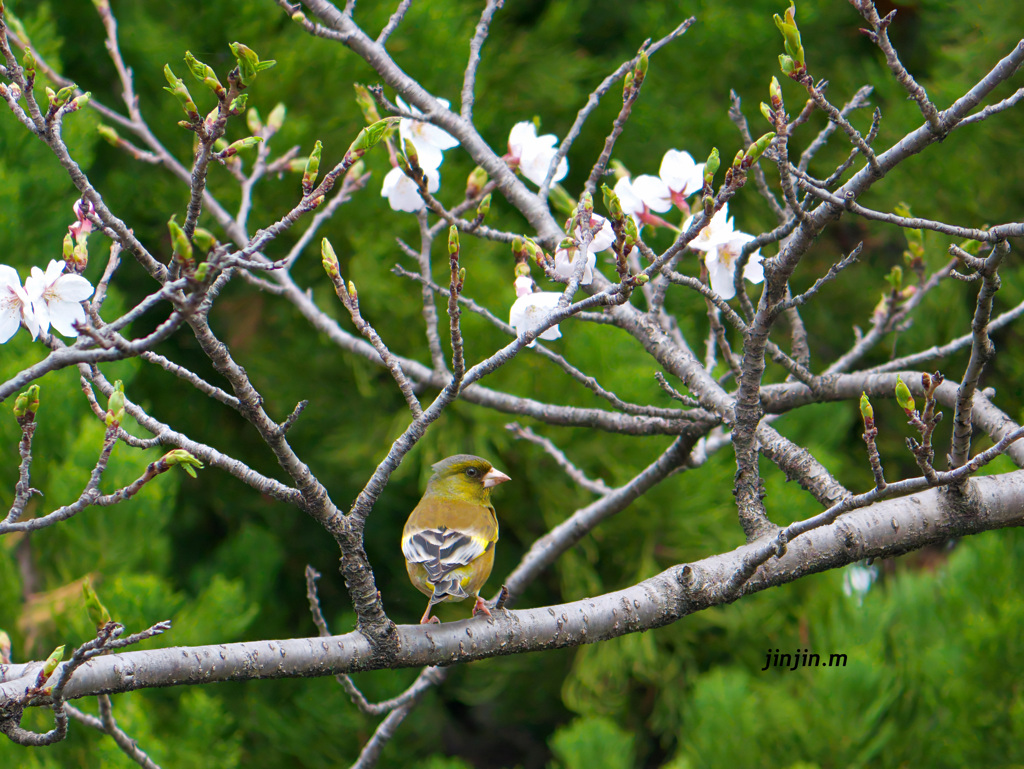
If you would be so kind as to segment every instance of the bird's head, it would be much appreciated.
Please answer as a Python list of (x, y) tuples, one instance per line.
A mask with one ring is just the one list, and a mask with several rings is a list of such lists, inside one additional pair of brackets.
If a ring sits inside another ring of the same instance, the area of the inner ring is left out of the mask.
[(426, 495), (489, 504), (490, 489), (511, 479), (507, 475), (495, 469), (487, 460), (471, 455), (454, 455), (432, 465), (434, 472), (427, 485)]

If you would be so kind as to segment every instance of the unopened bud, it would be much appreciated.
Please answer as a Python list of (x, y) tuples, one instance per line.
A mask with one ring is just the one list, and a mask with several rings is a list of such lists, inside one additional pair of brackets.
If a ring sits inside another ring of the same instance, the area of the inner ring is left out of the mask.
[(194, 232), (192, 238), (193, 245), (199, 249), (204, 255), (210, 252), (217, 244), (216, 238), (213, 233), (206, 229), (197, 227)]
[(246, 113), (246, 125), (251, 134), (256, 134), (262, 132), (264, 125), (261, 120), (257, 109), (254, 107), (248, 109)]
[(492, 196), (489, 192), (480, 202), (476, 210), (477, 217), (482, 218), (488, 214), (491, 206)]
[(895, 395), (897, 402), (901, 408), (908, 412), (915, 410), (915, 401), (908, 387), (903, 381), (901, 376), (898, 375), (895, 391)]
[(474, 198), (479, 195), (483, 188), (487, 183), (489, 177), (486, 171), (480, 166), (476, 166), (469, 176), (467, 180), (466, 194), (467, 198)]
[(119, 425), (123, 420), (125, 416), (125, 398), (123, 382), (121, 379), (114, 382), (114, 389), (108, 400), (108, 409), (105, 418), (105, 423), (108, 427)]
[(458, 229), (456, 225), (451, 225), (449, 230), (448, 249), (450, 255), (454, 255), (458, 253), (460, 248), (459, 233)]
[(784, 107), (782, 96), (781, 86), (777, 78), (773, 76), (771, 80), (769, 89), (771, 102), (773, 109), (778, 110), (782, 109)]
[(354, 86), (357, 104), (360, 108), (367, 123), (372, 124), (377, 122), (381, 119), (374, 100), (366, 86), (356, 83)]
[(579, 210), (581, 213), (592, 214), (594, 209), (593, 198), (590, 192), (584, 191), (580, 197)]
[(332, 244), (327, 238), (322, 238), (321, 247), (322, 262), (325, 270), (332, 279), (338, 278), (340, 274), (340, 269), (339, 262)]
[(266, 125), (269, 130), (275, 133), (281, 129), (286, 116), (286, 104), (278, 102), (268, 115)]
[(119, 146), (121, 139), (116, 130), (108, 126), (102, 124), (97, 126), (97, 131), (101, 137), (110, 144), (114, 146)]
[(873, 418), (873, 409), (869, 399), (865, 392), (862, 391), (859, 404), (861, 414), (866, 426), (869, 428), (872, 426)]
[(91, 583), (91, 579), (87, 577), (82, 583), (83, 594), (87, 611), (91, 620), (97, 629), (105, 627), (112, 619), (109, 611), (100, 600)]
[(42, 673), (45, 678), (49, 678), (56, 669), (58, 665), (62, 662), (65, 646), (61, 645), (54, 650), (49, 656), (44, 664)]
[(769, 132), (760, 137), (749, 147), (744, 156), (741, 163), (741, 167), (745, 169), (755, 164), (769, 147), (777, 134), (773, 132)]
[(704, 167), (704, 182), (706, 186), (710, 186), (716, 173), (720, 166), (720, 156), (717, 148), (712, 148)]
[(318, 174), (322, 151), (322, 144), (320, 140), (316, 140), (312, 151), (307, 161), (301, 184), (303, 193), (308, 195), (312, 191)]
[(168, 227), (170, 234), (173, 250), (172, 259), (183, 266), (189, 267), (194, 265), (193, 252), (193, 248), (180, 225), (175, 221), (175, 216), (172, 216), (168, 223)]

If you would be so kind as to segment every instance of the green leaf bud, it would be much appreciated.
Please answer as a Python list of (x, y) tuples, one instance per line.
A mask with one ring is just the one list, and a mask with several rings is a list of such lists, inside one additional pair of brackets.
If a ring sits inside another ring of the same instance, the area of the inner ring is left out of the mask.
[(705, 185), (710, 186), (716, 173), (720, 166), (720, 158), (718, 148), (712, 148), (705, 165), (704, 172), (704, 181)]
[(316, 140), (312, 151), (307, 161), (301, 183), (304, 194), (309, 194), (314, 187), (318, 175), (320, 162), (322, 153), (322, 144), (320, 140)]
[(26, 47), (23, 57), (22, 64), (26, 78), (31, 78), (35, 76), (37, 63), (33, 52), (31, 48)]
[(741, 162), (741, 167), (745, 169), (748, 168), (758, 161), (763, 154), (770, 146), (776, 135), (774, 132), (768, 132), (757, 139), (747, 150)]
[(170, 86), (163, 89), (170, 93), (178, 100), (180, 105), (192, 122), (199, 122), (200, 118), (197, 107), (183, 81), (174, 75), (169, 65), (165, 65), (164, 70), (164, 74)]
[(176, 465), (180, 465), (184, 471), (193, 478), (198, 477), (194, 468), (203, 469), (203, 463), (185, 449), (176, 449), (169, 452), (162, 457), (160, 461), (165, 464), (168, 468)]
[(97, 131), (101, 137), (110, 144), (116, 147), (119, 146), (122, 140), (116, 130), (109, 126), (103, 124), (97, 125)]
[(862, 391), (859, 404), (861, 414), (866, 426), (870, 427), (873, 420), (873, 409), (869, 399), (865, 392)]
[(256, 108), (252, 107), (247, 110), (245, 117), (248, 130), (253, 134), (258, 134), (263, 130), (264, 125)]
[(74, 112), (82, 109), (87, 106), (91, 99), (91, 92), (84, 92), (84, 93), (74, 98), (68, 108), (68, 112)]
[(470, 174), (467, 180), (466, 193), (467, 198), (473, 198), (480, 194), (482, 190), (487, 183), (489, 178), (486, 170), (480, 166), (476, 166)]
[(263, 142), (263, 137), (251, 136), (233, 142), (229, 145), (221, 152), (221, 156), (226, 159), (235, 155), (242, 151), (249, 149)]
[(109, 611), (100, 600), (92, 585), (90, 577), (86, 577), (82, 584), (83, 594), (87, 611), (91, 620), (97, 629), (105, 627), (112, 619)]
[(773, 15), (774, 20), (784, 39), (784, 48), (786, 53), (791, 59), (795, 66), (801, 70), (805, 68), (804, 51), (801, 41), (800, 33), (795, 21), (795, 2), (791, 0), (790, 6), (785, 13), (785, 19), (776, 14)]
[(593, 213), (594, 208), (593, 197), (590, 192), (584, 191), (580, 197), (579, 208), (579, 212), (585, 212), (589, 214)]
[(14, 415), (18, 419), (24, 418), (28, 412), (28, 397), (27, 393), (21, 393), (16, 398), (13, 410)]
[(480, 218), (485, 217), (489, 212), (492, 200), (492, 195), (489, 193), (481, 200), (477, 208), (476, 215)]
[(65, 646), (61, 645), (54, 650), (49, 656), (44, 664), (42, 673), (45, 678), (49, 678), (56, 669), (58, 665), (62, 662)]
[(389, 117), (378, 121), (362, 129), (353, 142), (348, 151), (360, 157), (382, 140), (396, 128), (401, 119), (397, 117)]
[(266, 125), (269, 130), (275, 133), (281, 129), (286, 116), (286, 104), (278, 102), (268, 115)]
[(325, 270), (332, 279), (337, 279), (340, 275), (340, 269), (339, 262), (332, 244), (327, 238), (322, 238), (321, 247), (322, 262)]
[(238, 64), (240, 83), (246, 87), (252, 84), (258, 73), (272, 67), (277, 63), (273, 60), (260, 61), (256, 53), (242, 43), (235, 42), (228, 44)]
[(606, 184), (602, 184), (601, 190), (604, 204), (611, 220), (615, 222), (621, 221), (624, 215), (621, 205), (621, 202), (614, 190)]
[(175, 220), (175, 216), (172, 216), (168, 223), (168, 227), (171, 239), (173, 251), (172, 258), (174, 261), (185, 266), (191, 266), (194, 262), (192, 245), (182, 229)]
[(206, 229), (197, 227), (194, 232), (192, 238), (193, 245), (201, 251), (204, 255), (209, 253), (217, 244), (217, 240), (213, 233)]
[(459, 233), (457, 226), (453, 224), (449, 227), (448, 250), (450, 255), (454, 255), (458, 253), (460, 248)]
[(114, 389), (108, 399), (108, 409), (105, 418), (105, 423), (108, 427), (119, 425), (123, 420), (125, 416), (125, 398), (123, 380), (117, 380), (114, 384)]
[(367, 123), (371, 124), (379, 122), (381, 118), (374, 99), (366, 86), (357, 83), (353, 85), (356, 95), (356, 101)]
[(771, 80), (769, 89), (770, 95), (770, 99), (773, 109), (778, 110), (783, 108), (783, 102), (781, 86), (777, 78), (773, 76)]
[(898, 375), (895, 391), (895, 395), (897, 402), (901, 408), (908, 412), (915, 410), (915, 401), (907, 385), (905, 384), (900, 375)]

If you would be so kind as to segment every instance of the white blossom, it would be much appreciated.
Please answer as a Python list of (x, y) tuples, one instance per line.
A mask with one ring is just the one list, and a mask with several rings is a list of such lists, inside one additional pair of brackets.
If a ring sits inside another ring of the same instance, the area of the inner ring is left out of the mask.
[(15, 269), (7, 265), (0, 265), (0, 343), (5, 343), (15, 334), (23, 321), (35, 340), (39, 332), (39, 325), (31, 299), (21, 284), (20, 277)]
[(76, 337), (78, 333), (73, 324), (77, 322), (84, 323), (86, 319), (86, 314), (81, 302), (92, 296), (94, 289), (87, 279), (77, 274), (62, 274), (67, 264), (63, 261), (51, 260), (45, 272), (36, 267), (32, 267), (30, 276), (25, 283), (26, 292), (32, 300), (41, 333), (46, 333), (51, 324), (56, 331), (65, 336)]
[(692, 157), (688, 152), (671, 149), (665, 153), (659, 171), (659, 177), (674, 195), (683, 198), (703, 189), (703, 182), (704, 164), (696, 164)]
[[(600, 225), (594, 235), (587, 253), (587, 261), (581, 281), (581, 285), (589, 285), (593, 278), (593, 269), (596, 263), (596, 254), (606, 250), (615, 242), (615, 235), (609, 220), (597, 214), (591, 214), (591, 225)], [(554, 271), (561, 277), (568, 279), (572, 276), (575, 259), (579, 251), (575, 246), (567, 249), (558, 249), (554, 255)], [(577, 227), (574, 232), (577, 243), (582, 241), (582, 233), (581, 228)]]
[[(751, 235), (735, 230), (732, 218), (728, 217), (726, 204), (712, 218), (712, 219), (689, 244), (690, 248), (706, 252), (705, 263), (709, 273), (711, 288), (725, 300), (735, 298), (734, 272), (741, 250), (749, 242), (755, 238)], [(762, 260), (759, 249), (750, 254), (742, 276), (753, 283), (761, 283), (764, 277)], [(692, 224), (694, 217), (690, 216), (683, 225), (684, 231)]]
[[(459, 145), (459, 141), (442, 129), (422, 120), (403, 118), (399, 124), (399, 134), (401, 139), (414, 145), (420, 167), (425, 170), (432, 169), (437, 170), (440, 166), (443, 159), (443, 151)], [(406, 104), (399, 95), (395, 99), (401, 110), (420, 116), (424, 114), (419, 110)], [(442, 99), (436, 99), (446, 110), (449, 106), (449, 101)]]
[(637, 177), (632, 183), (632, 190), (641, 200), (648, 210), (660, 213), (668, 212), (672, 206), (671, 191), (661, 178), (646, 174)]
[[(529, 121), (524, 121), (514, 125), (510, 132), (508, 143), (510, 158), (517, 162), (522, 175), (537, 185), (541, 185), (546, 177), (552, 161), (557, 152), (554, 146), (558, 139), (553, 133), (537, 137), (535, 125)], [(568, 163), (563, 157), (558, 164), (551, 182), (558, 182), (568, 174)]]
[[(557, 307), (561, 294), (556, 292), (536, 292), (521, 296), (514, 302), (510, 310), (509, 323), (515, 328), (517, 335), (521, 336), (540, 327)], [(552, 340), (560, 338), (561, 333), (557, 324), (543, 331), (538, 338), (545, 340)], [(536, 340), (530, 342), (527, 346), (534, 347)]]
[[(735, 297), (734, 273), (742, 248), (755, 237), (751, 235), (740, 232), (734, 232), (731, 237), (709, 252), (705, 260), (709, 275), (711, 288), (724, 299), (728, 300)], [(757, 284), (762, 282), (764, 278), (762, 259), (758, 249), (750, 254), (743, 271), (743, 277), (750, 282)]]
[[(380, 195), (387, 198), (390, 206), (394, 211), (416, 212), (424, 208), (425, 204), (419, 194), (417, 185), (396, 166), (384, 178)], [(423, 168), (427, 181), (427, 188), (430, 193), (436, 193), (440, 185), (440, 177), (437, 168)]]

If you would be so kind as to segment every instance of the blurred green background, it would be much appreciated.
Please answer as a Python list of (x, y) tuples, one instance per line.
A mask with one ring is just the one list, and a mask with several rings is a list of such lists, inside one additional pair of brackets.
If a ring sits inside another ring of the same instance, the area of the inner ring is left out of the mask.
[[(1017, 677), (1024, 606), (1019, 593), (1024, 536), (1004, 530), (879, 565), (881, 580), (862, 598), (843, 593), (843, 571), (817, 575), (651, 632), (583, 648), (484, 661), (459, 668), (411, 714), (382, 755), (381, 767), (796, 767), (1024, 766), (1024, 692)], [(89, 511), (35, 535), (0, 538), (0, 626), (13, 636), (15, 661), (45, 657), (58, 643), (78, 644), (90, 637), (79, 581), (89, 574), (112, 613), (133, 632), (170, 617), (175, 629), (152, 644), (185, 645), (313, 635), (302, 580), (306, 563), (322, 571), (321, 600), (335, 633), (355, 626), (331, 539), (312, 520), (210, 469), (195, 479), (169, 472), (126, 505)], [(783, 47), (770, 15), (785, 10), (781, 2), (641, 2), (526, 0), (498, 12), (480, 71), (475, 116), (482, 134), (500, 152), (512, 123), (539, 115), (543, 130), (563, 137), (589, 92), (648, 37), (659, 38), (691, 14), (698, 20), (686, 35), (653, 58), (644, 93), (614, 154), (634, 173), (655, 173), (666, 149), (686, 149), (700, 161), (715, 146), (729, 159), (742, 144), (727, 114), (730, 88), (738, 92), (755, 136), (766, 129), (758, 112)], [(276, 150), (324, 141), (324, 167), (336, 163), (362, 125), (351, 83), (377, 83), (374, 72), (343, 47), (304, 35), (274, 3), (192, 0), (170, 3), (113, 0), (123, 48), (152, 131), (186, 164), (192, 147), (175, 101), (162, 90), (165, 62), (184, 78), (186, 49), (224, 75), (233, 64), (227, 43), (239, 40), (279, 65), (259, 78), (248, 101), (264, 116), (280, 101), (289, 108)], [(222, 296), (212, 320), (280, 420), (303, 398), (311, 404), (289, 436), (339, 506), (347, 507), (407, 421), (403, 401), (386, 372), (338, 352), (286, 303), (236, 280)], [(317, 767), (352, 763), (378, 721), (360, 714), (332, 679), (258, 682), (140, 692), (114, 698), (118, 722), (162, 766)], [(401, 527), (436, 459), (460, 452), (482, 454), (515, 479), (494, 495), (503, 529), (490, 589), (496, 589), (534, 539), (590, 500), (536, 446), (515, 442), (503, 427), (509, 417), (456, 403), (394, 474), (368, 524), (366, 545), (387, 609), (396, 622), (415, 622), (423, 599), (408, 583), (397, 544)], [(700, 469), (673, 477), (586, 538), (534, 584), (519, 605), (543, 605), (625, 587), (671, 566), (741, 545), (731, 491), (735, 463), (725, 450)], [(885, 211), (906, 200), (917, 215), (974, 226), (1022, 219), (1021, 112), (1014, 110), (960, 132), (901, 167), (862, 202)], [(335, 243), (344, 276), (357, 282), (362, 310), (395, 352), (425, 360), (418, 287), (389, 274), (395, 262), (411, 267), (394, 238), (416, 245), (416, 221), (391, 211), (378, 193), (387, 154), (377, 149), (366, 158), (372, 181), (321, 231)], [(941, 108), (968, 89), (1019, 41), (1024, 5), (924, 0), (900, 5), (890, 33), (906, 64)], [(5, 111), (0, 118), (0, 258), (22, 272), (57, 257), (77, 193), (48, 150)], [(861, 262), (805, 309), (816, 372), (851, 345), (854, 325), (866, 329), (890, 268), (902, 262), (902, 234), (846, 217), (827, 231), (793, 279), (803, 290), (860, 240), (866, 244)], [(921, 122), (848, 3), (815, 0), (796, 9), (811, 71), (838, 104), (869, 82), (884, 117), (876, 147), (889, 145)], [(189, 191), (160, 168), (134, 162), (97, 138), (94, 111), (68, 117), (64, 138), (113, 211), (162, 259), (170, 256), (166, 220), (185, 211)], [(103, 431), (87, 409), (75, 371), (45, 378), (33, 470), (36, 516), (78, 496), (99, 449)], [(281, 470), (237, 414), (199, 397), (168, 373), (127, 362), (103, 368), (158, 418), (276, 478)], [(43, 57), (110, 107), (119, 105), (119, 88), (91, 3), (10, 1)], [(457, 104), (467, 46), (482, 2), (416, 2), (388, 46), (397, 63), (434, 93)], [(653, 378), (656, 366), (631, 340), (603, 326), (568, 323), (554, 348), (625, 400), (671, 406)], [(775, 423), (856, 491), (871, 486), (856, 405), (810, 406)], [(587, 473), (616, 486), (667, 448), (669, 437), (623, 437), (535, 425)], [(873, 351), (872, 364), (968, 332), (975, 289), (954, 282), (932, 292), (912, 325)], [(67, 742), (41, 750), (0, 743), (0, 765), (12, 767), (132, 766), (110, 741), (74, 723)], [(484, 384), (557, 404), (606, 406), (537, 356), (523, 355)], [(468, 295), (503, 317), (514, 299), (508, 249), (463, 237)], [(620, 104), (615, 87), (572, 149), (566, 189), (577, 195)], [(888, 478), (918, 472), (903, 444), (908, 430), (893, 403), (875, 404)], [(816, 504), (765, 460), (768, 513), (781, 524), (817, 513)], [(257, 188), (251, 230), (274, 221), (296, 203), (300, 186), (296, 177), (268, 178)], [(1020, 420), (1024, 358), (1003, 354), (985, 377), (1000, 406)], [(848, 654), (846, 669), (763, 670), (767, 649)], [(350, 330), (313, 248), (295, 265), (293, 277)], [(667, 304), (696, 348), (708, 334), (703, 301), (680, 291)], [(729, 206), (738, 228), (756, 234), (775, 222), (751, 184)], [(144, 271), (127, 261), (119, 272), (106, 309), (129, 306), (154, 288)], [(116, 447), (104, 490), (134, 479), (158, 454)], [(17, 426), (9, 414), (0, 421), (3, 502), (9, 505), (16, 477)], [(463, 315), (470, 364), (508, 340), (477, 316)], [(372, 700), (396, 695), (417, 675), (405, 670), (360, 675), (355, 681)], [(45, 350), (20, 332), (0, 357), (4, 379), (42, 357)], [(442, 201), (457, 202), (473, 163), (453, 149), (442, 166)], [(217, 381), (192, 339), (180, 333), (157, 351)], [(1021, 302), (1024, 287), (1019, 260), (1010, 255), (996, 311)], [(376, 35), (394, 4), (364, 2), (356, 19)], [(210, 187), (230, 209), (240, 197), (231, 176), (215, 167)], [(526, 223), (503, 201), (494, 201), (493, 225), (522, 231)], [(824, 177), (849, 150), (836, 140), (811, 164)], [(941, 266), (948, 240), (926, 233), (929, 266)], [(819, 113), (790, 142), (799, 152), (824, 124)], [(1013, 327), (995, 334), (997, 349), (1010, 351), (1022, 341)], [(99, 237), (91, 236), (93, 283), (104, 268)], [(267, 251), (281, 257), (302, 231), (301, 224)], [(791, 115), (804, 104), (798, 88), (782, 84)], [(946, 375), (959, 379), (965, 358), (939, 362)], [(34, 711), (24, 725), (45, 731), (51, 714)], [(439, 278), (448, 267), (443, 241), (435, 249)], [(160, 319), (154, 314), (131, 327), (142, 335)], [(443, 607), (442, 618), (463, 617), (467, 606)], [(1018, 77), (993, 94), (1002, 99), (1020, 85)], [(871, 115), (863, 110), (853, 122), (866, 132)], [(228, 137), (247, 135), (241, 120)]]

